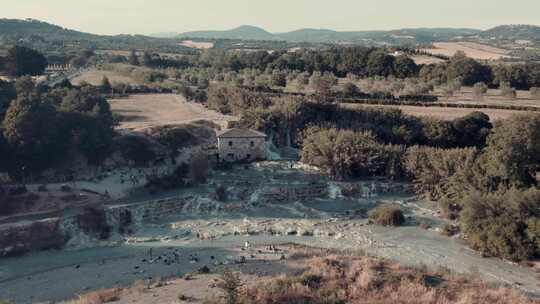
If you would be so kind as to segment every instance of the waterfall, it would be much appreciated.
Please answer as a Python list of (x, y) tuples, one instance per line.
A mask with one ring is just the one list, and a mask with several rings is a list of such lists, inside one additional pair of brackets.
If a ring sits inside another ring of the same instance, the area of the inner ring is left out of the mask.
[(271, 161), (278, 160), (282, 159), (281, 158), (277, 148), (274, 143), (273, 140), (275, 134), (273, 133), (271, 134), (270, 134), (269, 138), (266, 144), (266, 148), (267, 152), (266, 151), (267, 157), (267, 159)]
[(342, 190), (341, 189), (336, 183), (332, 182), (331, 182), (328, 184), (329, 196), (332, 200), (333, 199), (343, 198)]
[(369, 185), (362, 184), (361, 186), (362, 192), (362, 197), (365, 198), (369, 199), (370, 198), (377, 197), (377, 188), (375, 182), (373, 182)]

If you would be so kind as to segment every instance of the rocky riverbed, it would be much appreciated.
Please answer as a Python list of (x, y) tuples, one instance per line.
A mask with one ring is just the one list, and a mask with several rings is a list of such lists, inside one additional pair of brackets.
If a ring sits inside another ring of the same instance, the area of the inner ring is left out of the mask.
[[(258, 253), (239, 250), (247, 246), (292, 243), (368, 254), (396, 260), (404, 264), (446, 268), (459, 273), (473, 273), (493, 282), (512, 285), (526, 292), (540, 295), (537, 274), (531, 269), (499, 260), (482, 258), (458, 239), (442, 236), (438, 231), (445, 223), (430, 203), (417, 200), (410, 193), (408, 185), (383, 181), (359, 181), (344, 183), (333, 182), (322, 177), (313, 169), (299, 166), (295, 163), (281, 163), (277, 162), (237, 168), (227, 171), (215, 172), (207, 185), (194, 189), (187, 189), (171, 197), (115, 206), (107, 206), (104, 210), (104, 223), (111, 228), (109, 237), (101, 240), (98, 235), (92, 234), (64, 219), (57, 225), (66, 237), (63, 250), (57, 251), (36, 252), (22, 257), (0, 259), (0, 299), (8, 299), (18, 303), (29, 303), (64, 300), (78, 294), (105, 287), (129, 285), (138, 280), (149, 278), (176, 276), (209, 265), (233, 264), (244, 259), (257, 258)], [(405, 211), (407, 222), (404, 227), (388, 228), (371, 225), (366, 218), (367, 211), (381, 203), (398, 205)], [(216, 200), (215, 189), (219, 186), (226, 188), (227, 198), (222, 201)]]

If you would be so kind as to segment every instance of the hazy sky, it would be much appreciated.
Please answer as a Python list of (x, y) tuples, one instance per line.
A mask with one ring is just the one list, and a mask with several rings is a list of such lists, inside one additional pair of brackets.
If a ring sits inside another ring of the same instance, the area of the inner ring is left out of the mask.
[(228, 29), (245, 24), (261, 26), (272, 32), (280, 32), (303, 28), (327, 28), (339, 30), (359, 30), (392, 29), (407, 27), (469, 27), (483, 29), (502, 24), (533, 24), (540, 25), (540, 0), (349, 0), (181, 0), (3, 0), (0, 18), (35, 18), (82, 31), (103, 34), (136, 33), (146, 34), (171, 31), (178, 32), (213, 29)]

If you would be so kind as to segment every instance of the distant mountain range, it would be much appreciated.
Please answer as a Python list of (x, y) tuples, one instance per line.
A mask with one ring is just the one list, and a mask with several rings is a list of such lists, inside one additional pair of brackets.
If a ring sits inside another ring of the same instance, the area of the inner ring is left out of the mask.
[(506, 25), (500, 26), (484, 31), (476, 29), (462, 28), (413, 28), (384, 31), (337, 31), (326, 29), (303, 29), (282, 33), (271, 33), (259, 27), (245, 25), (230, 30), (218, 31), (199, 31), (180, 33), (167, 33), (155, 36), (173, 38), (229, 39), (252, 40), (278, 40), (290, 42), (333, 43), (351, 43), (376, 42), (390, 44), (407, 42), (416, 43), (428, 43), (438, 41), (445, 41), (456, 38), (469, 37), (494, 38), (508, 40), (528, 40), (540, 42), (540, 27), (531, 25)]
[(97, 35), (68, 29), (42, 21), (31, 19), (22, 20), (16, 19), (0, 19), (0, 50), (10, 45), (23, 43), (28, 45), (43, 52), (52, 53), (62, 53), (67, 49), (78, 50), (92, 48), (117, 50), (144, 49), (149, 47), (164, 52), (194, 52), (190, 48), (179, 45), (177, 40), (152, 37), (140, 35)]
[(405, 41), (418, 42), (430, 42), (436, 40), (443, 40), (452, 38), (458, 36), (466, 36), (479, 34), (481, 30), (469, 29), (439, 28), (428, 29), (430, 28), (406, 29), (387, 31), (337, 31), (326, 29), (303, 29), (282, 33), (271, 33), (259, 27), (244, 25), (231, 30), (219, 31), (203, 31), (187, 32), (174, 35), (168, 32), (167, 37), (172, 38), (184, 38), (227, 39), (256, 40), (278, 40), (290, 42), (333, 43), (355, 43), (369, 41), (379, 41), (389, 43), (396, 43)]
[(532, 25), (501, 25), (488, 30), (481, 33), (481, 37), (488, 39), (496, 39), (519, 40), (529, 40), (535, 42), (540, 42), (540, 27)]
[(366, 44), (370, 45), (379, 44), (428, 43), (466, 37), (482, 39), (493, 39), (513, 41), (519, 40), (524, 41), (530, 41), (540, 46), (540, 27), (532, 25), (501, 25), (485, 31), (465, 28), (414, 28), (385, 31), (337, 31), (326, 29), (303, 29), (282, 33), (271, 33), (259, 27), (244, 25), (231, 30), (219, 31), (199, 31), (180, 33), (163, 33), (150, 36), (155, 38), (139, 35), (121, 35), (111, 36), (97, 35), (68, 29), (48, 23), (30, 19), (25, 20), (11, 19), (0, 19), (0, 39), (11, 39), (40, 39), (60, 41), (76, 41), (120, 43), (137, 46), (149, 42), (169, 45), (174, 45), (176, 39), (192, 38), (217, 39), (255, 40), (317, 43)]

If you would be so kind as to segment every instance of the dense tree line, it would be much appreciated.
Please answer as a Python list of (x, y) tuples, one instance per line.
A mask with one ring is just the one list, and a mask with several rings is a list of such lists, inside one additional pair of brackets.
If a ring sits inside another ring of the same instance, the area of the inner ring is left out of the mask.
[[(540, 115), (532, 114), (518, 115), (507, 120), (495, 123), (492, 129), (478, 131), (484, 122), (478, 114), (474, 114), (458, 122), (452, 122), (481, 136), (480, 142), (465, 148), (441, 148), (425, 146), (391, 145), (382, 141), (369, 132), (331, 127), (310, 127), (304, 134), (302, 150), (302, 161), (321, 167), (325, 172), (339, 179), (350, 177), (372, 177), (377, 176), (400, 179), (413, 182), (418, 193), (438, 202), (445, 215), (458, 221), (471, 246), (487, 255), (498, 256), (516, 261), (538, 256), (540, 252), (540, 210), (540, 192), (537, 188), (537, 173), (540, 168)], [(479, 118), (482, 123), (471, 123)], [(473, 124), (471, 129), (464, 121)]]
[(270, 53), (265, 51), (251, 52), (227, 52), (219, 50), (211, 50), (203, 52), (196, 60), (196, 64), (202, 67), (214, 67), (236, 71), (248, 68), (262, 70), (271, 69), (297, 71), (312, 73), (316, 71), (321, 72), (330, 72), (344, 78), (349, 72), (361, 76), (394, 76), (402, 78), (415, 76), (418, 72), (418, 66), (409, 58), (405, 56), (397, 57), (388, 54), (386, 49), (357, 47), (348, 48), (332, 48), (324, 50), (302, 50), (295, 52), (278, 51)]
[(5, 161), (2, 169), (10, 172), (11, 176), (20, 178), (22, 174), (38, 173), (45, 169), (53, 167), (57, 161), (64, 160), (74, 150), (79, 151), (92, 163), (96, 163), (103, 159), (109, 152), (113, 134), (113, 117), (108, 103), (101, 95), (98, 89), (90, 87), (72, 88), (59, 87), (55, 89), (37, 88), (29, 77), (20, 77), (15, 84), (16, 95), (9, 103), (3, 119), (0, 144), (6, 153), (2, 154)]
[[(209, 104), (213, 105), (219, 101), (223, 102), (227, 107), (234, 106), (241, 115), (238, 126), (260, 129), (272, 135), (276, 145), (301, 147), (304, 136), (304, 131), (311, 126), (321, 126), (358, 131), (368, 131), (380, 141), (386, 144), (401, 145), (423, 145), (444, 148), (483, 147), (492, 125), (487, 115), (476, 112), (464, 117), (449, 121), (423, 119), (403, 114), (399, 109), (379, 109), (367, 107), (350, 108), (339, 105), (310, 101), (309, 97), (297, 96), (287, 96), (270, 99), (257, 95), (249, 97), (251, 93), (244, 91), (241, 98), (224, 97), (211, 93), (209, 97)], [(228, 102), (226, 98), (231, 98), (235, 102)], [(212, 106), (217, 111), (219, 107)]]
[(481, 63), (471, 58), (466, 57), (463, 52), (457, 52), (448, 62), (436, 64), (425, 65), (420, 68), (419, 77), (426, 81), (434, 81), (438, 84), (444, 84), (456, 81), (464, 85), (472, 86), (478, 83), (483, 83), (491, 87), (499, 87), (506, 83), (512, 88), (527, 90), (531, 88), (540, 86), (540, 64), (532, 62), (516, 64), (502, 64), (493, 66)]
[(10, 76), (17, 77), (25, 75), (41, 75), (47, 66), (47, 59), (40, 53), (32, 49), (22, 46), (17, 45), (9, 49), (6, 56), (4, 58), (0, 58), (0, 71), (3, 71)]

